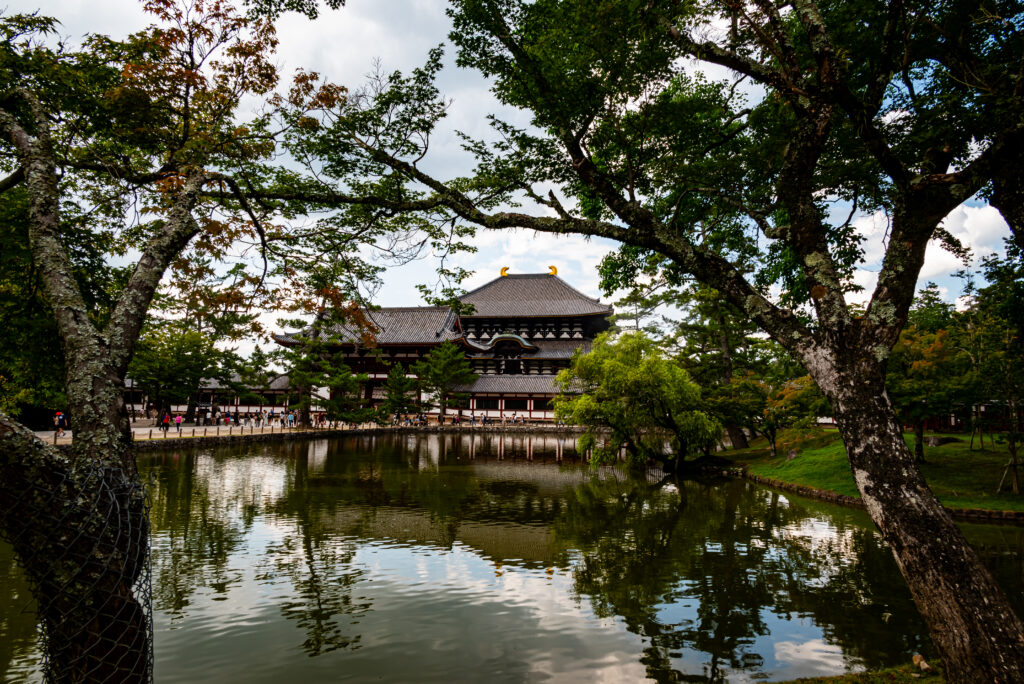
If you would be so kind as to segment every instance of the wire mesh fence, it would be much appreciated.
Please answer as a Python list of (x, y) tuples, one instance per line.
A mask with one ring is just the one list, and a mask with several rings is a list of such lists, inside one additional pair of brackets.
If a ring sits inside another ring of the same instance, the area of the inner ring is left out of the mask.
[(95, 463), (81, 463), (63, 472), (43, 471), (4, 509), (4, 535), (15, 549), (35, 596), (46, 680), (50, 682), (86, 682), (147, 683), (153, 681), (151, 581), (148, 502), (145, 487), (136, 474)]

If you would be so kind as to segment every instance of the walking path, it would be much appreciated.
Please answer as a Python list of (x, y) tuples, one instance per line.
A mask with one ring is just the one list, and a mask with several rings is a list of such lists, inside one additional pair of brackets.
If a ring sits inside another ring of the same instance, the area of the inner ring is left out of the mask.
[[(247, 426), (181, 426), (180, 432), (176, 427), (170, 428), (166, 433), (158, 427), (143, 427), (133, 426), (132, 430), (134, 441), (141, 441), (201, 437), (224, 437), (233, 436), (308, 432), (313, 433), (323, 431), (318, 429), (311, 429), (303, 430), (296, 428), (281, 427), (276, 425), (259, 427)], [(66, 430), (63, 436), (55, 440), (55, 430), (34, 432), (36, 436), (50, 444), (65, 445), (70, 445), (72, 441), (73, 430)], [(351, 430), (356, 429), (365, 429), (372, 426), (368, 425), (348, 426), (339, 429)]]
[[(467, 424), (438, 426), (434, 424), (426, 426), (380, 426), (374, 423), (355, 425), (343, 424), (336, 428), (283, 428), (277, 425), (260, 427), (232, 425), (228, 426), (182, 426), (180, 433), (174, 426), (165, 433), (159, 427), (141, 426), (132, 426), (133, 437), (136, 442), (199, 438), (226, 438), (233, 437), (287, 434), (296, 435), (307, 433), (311, 436), (318, 434), (357, 431), (421, 431), (491, 431), (496, 430), (522, 432), (549, 432), (554, 431), (579, 432), (578, 428), (545, 424), (505, 424), (471, 425)], [(36, 436), (49, 444), (68, 445), (72, 443), (73, 430), (66, 430), (62, 438), (54, 439), (55, 430), (35, 431)]]

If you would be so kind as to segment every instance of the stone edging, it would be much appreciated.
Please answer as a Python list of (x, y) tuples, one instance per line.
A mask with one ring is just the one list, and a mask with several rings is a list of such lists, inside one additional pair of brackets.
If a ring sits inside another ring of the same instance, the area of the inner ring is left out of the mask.
[(178, 438), (138, 440), (133, 442), (136, 452), (161, 450), (167, 448), (179, 448), (212, 446), (232, 444), (244, 444), (295, 440), (302, 439), (316, 439), (341, 436), (361, 433), (356, 430), (325, 430), (316, 432), (308, 431), (298, 431), (252, 434), (242, 434), (188, 437)]
[[(576, 435), (582, 433), (583, 428), (564, 426), (554, 428), (538, 425), (438, 426), (434, 426), (405, 426), (372, 428), (301, 430), (282, 431), (269, 433), (205, 435), (207, 436), (144, 439), (133, 441), (134, 447), (137, 452), (193, 447), (200, 447), (231, 444), (242, 444), (283, 441), (302, 439), (316, 439), (351, 436), (382, 434), (455, 433), (518, 433), (527, 434), (534, 433)], [(59, 444), (56, 448), (63, 450), (70, 450), (70, 444)]]
[[(865, 505), (861, 499), (826, 490), (770, 478), (750, 473), (748, 470), (742, 470), (742, 477), (748, 480), (774, 488), (795, 493), (799, 495), (842, 505), (863, 509)], [(1024, 512), (981, 509), (972, 509), (946, 508), (955, 520), (979, 523), (1000, 523), (1018, 525), (1024, 525)]]

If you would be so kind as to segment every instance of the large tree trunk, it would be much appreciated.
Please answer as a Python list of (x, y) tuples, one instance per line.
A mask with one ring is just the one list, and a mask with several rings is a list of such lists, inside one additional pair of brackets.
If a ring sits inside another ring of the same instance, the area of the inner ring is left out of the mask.
[(923, 418), (915, 418), (914, 425), (915, 444), (914, 447), (914, 455), (916, 463), (924, 463), (924, 443), (925, 421)]
[(725, 426), (726, 431), (730, 440), (730, 444), (733, 449), (745, 449), (750, 447), (742, 427), (734, 424), (730, 424)]
[[(1020, 183), (1019, 167), (1015, 164), (1008, 165), (1004, 174), (997, 174), (993, 179), (990, 203), (999, 210), (1009, 226), (1014, 240), (1019, 249), (1024, 250), (1024, 184)], [(1019, 160), (1024, 154), (1024, 143), (1018, 138), (1011, 143), (1014, 156)]]
[(1024, 627), (1002, 592), (950, 516), (927, 487), (904, 440), (901, 429), (878, 374), (873, 382), (862, 373), (848, 373), (835, 379), (833, 403), (836, 420), (845, 443), (851, 467), (866, 508), (892, 550), (943, 661), (950, 682), (1024, 682)]
[(42, 444), (32, 433), (0, 413), (0, 534), (11, 541), (33, 587), (43, 628), (48, 679), (63, 682), (142, 682), (151, 679), (151, 646), (148, 574), (148, 523), (144, 493), (136, 468), (124, 400), (124, 378), (151, 299), (165, 270), (200, 228), (190, 213), (206, 178), (200, 173), (191, 173), (172, 197), (162, 226), (151, 235), (102, 332), (96, 328), (77, 282), (62, 232), (57, 168), (49, 133), (49, 118), (32, 93), (21, 93), (32, 114), (33, 138), (10, 113), (0, 108), (0, 130), (13, 143), (23, 168), (29, 199), (29, 238), (35, 266), (39, 269), (61, 338), (65, 359), (65, 383), (74, 438), (70, 457)]
[[(63, 682), (145, 682), (150, 680), (151, 630), (148, 571), (148, 523), (144, 490), (133, 467), (129, 472), (110, 462), (65, 455), (39, 440), (25, 428), (0, 413), (0, 508), (0, 533), (12, 543), (35, 593), (47, 651), (46, 670), (48, 680)], [(82, 433), (76, 429), (76, 442)]]

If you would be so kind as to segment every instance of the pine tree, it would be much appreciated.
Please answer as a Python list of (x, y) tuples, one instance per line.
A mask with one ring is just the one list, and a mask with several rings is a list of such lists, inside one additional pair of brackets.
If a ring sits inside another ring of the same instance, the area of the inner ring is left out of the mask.
[(468, 394), (461, 392), (455, 392), (456, 387), (473, 382), (477, 377), (461, 349), (449, 340), (426, 355), (425, 359), (412, 365), (411, 370), (417, 376), (420, 388), (427, 393), (433, 394), (443, 420), (448, 406), (454, 401), (463, 400)]
[(419, 407), (417, 395), (417, 379), (408, 375), (402, 364), (398, 363), (391, 369), (383, 386), (384, 394), (384, 399), (380, 408), (384, 416), (416, 412)]

